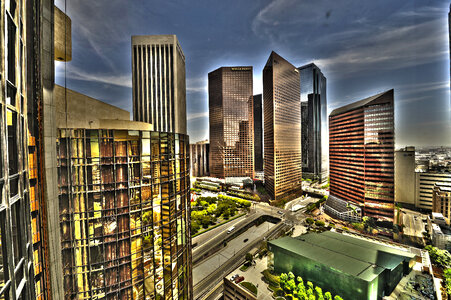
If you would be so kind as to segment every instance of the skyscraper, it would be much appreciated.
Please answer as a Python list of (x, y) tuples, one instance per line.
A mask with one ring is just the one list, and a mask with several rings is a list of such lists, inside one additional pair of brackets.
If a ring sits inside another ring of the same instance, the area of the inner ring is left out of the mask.
[[(188, 135), (153, 131), (150, 123), (129, 121), (129, 112), (56, 85), (55, 92), (58, 134), (57, 144), (59, 200), (59, 212), (61, 236), (60, 244), (62, 249), (65, 296), (58, 299), (192, 299), (192, 275), (190, 222), (189, 145)], [(102, 115), (112, 119), (101, 119)]]
[(209, 160), (210, 144), (206, 141), (202, 141), (194, 144), (190, 144), (190, 176), (199, 177), (205, 176), (209, 176)]
[(255, 171), (263, 171), (263, 124), (262, 99), (262, 95), (253, 95), (254, 119), (254, 157)]
[(327, 201), (326, 205), (337, 210), (343, 201), (355, 205), (363, 211), (363, 215), (386, 221), (393, 221), (394, 207), (394, 91), (390, 90), (333, 110), (329, 117), (329, 130), (330, 184), (330, 195)]
[(221, 178), (230, 177), (254, 177), (254, 160), (253, 101), (253, 77), (252, 67), (246, 66), (244, 67), (222, 67), (208, 74), (209, 98), (210, 140), (210, 176)]
[(151, 35), (147, 36), (132, 36), (132, 67), (133, 89), (133, 120), (138, 121), (145, 122), (153, 124), (155, 131), (160, 131), (184, 134), (187, 134), (186, 121), (186, 92), (185, 69), (185, 57), (176, 36), (174, 35)]
[(301, 110), (302, 132), (302, 166), (303, 176), (312, 179), (317, 179), (321, 182), (327, 181), (328, 171), (328, 147), (327, 108), (326, 85), (326, 79), (319, 68), (313, 63), (298, 68), (300, 75)]
[(285, 198), (291, 198), (296, 196), (302, 194), (301, 182), (302, 178), (301, 126), (300, 83), (299, 71), (291, 64), (276, 53), (272, 52), (263, 70), (264, 127), (264, 166), (265, 186), (270, 195), (277, 200)]

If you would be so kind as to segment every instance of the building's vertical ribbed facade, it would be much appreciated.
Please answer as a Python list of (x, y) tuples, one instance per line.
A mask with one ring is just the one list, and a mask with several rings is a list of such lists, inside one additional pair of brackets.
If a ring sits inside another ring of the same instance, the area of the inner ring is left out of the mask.
[(190, 175), (196, 177), (209, 176), (209, 152), (210, 146), (207, 141), (201, 141), (203, 142), (198, 142), (194, 144), (190, 144)]
[(284, 198), (290, 198), (302, 194), (301, 182), (302, 178), (301, 128), (300, 82), (299, 72), (294, 66), (274, 52), (272, 52), (263, 70), (263, 90), (264, 112), (264, 160), (265, 186), (270, 195), (277, 200)]
[(250, 66), (243, 67), (223, 67), (208, 73), (209, 95), (210, 144), (210, 176), (219, 178), (234, 177), (254, 177), (254, 132), (253, 127), (254, 123), (253, 116), (253, 72)]
[(330, 197), (335, 197), (355, 204), (361, 207), (365, 216), (373, 217), (380, 220), (393, 221), (394, 205), (394, 90), (385, 92), (345, 106), (332, 111), (329, 117), (329, 146), (330, 168)]
[(186, 121), (186, 91), (185, 68), (185, 57), (177, 38), (175, 35), (150, 35), (148, 36), (132, 36), (132, 70), (133, 102), (133, 119), (136, 121), (151, 123), (156, 131), (170, 132), (183, 134), (187, 134)]
[(328, 142), (327, 111), (326, 78), (315, 64), (312, 63), (298, 68), (300, 75), (300, 87), (302, 111), (301, 110), (302, 128), (302, 156), (303, 176), (313, 179), (317, 179), (321, 182), (326, 181), (328, 176)]
[(415, 201), (416, 207), (422, 209), (429, 211), (433, 209), (433, 190), (435, 184), (446, 184), (451, 185), (451, 173), (446, 173), (434, 172), (415, 172), (415, 189), (416, 187), (415, 196), (416, 194)]
[(253, 104), (254, 112), (253, 116), (254, 120), (254, 159), (255, 171), (263, 171), (263, 113), (262, 108), (263, 110), (262, 94), (253, 96)]
[(451, 217), (451, 183), (437, 183), (434, 185), (433, 192), (433, 203), (432, 212), (440, 213), (446, 218), (449, 220)]

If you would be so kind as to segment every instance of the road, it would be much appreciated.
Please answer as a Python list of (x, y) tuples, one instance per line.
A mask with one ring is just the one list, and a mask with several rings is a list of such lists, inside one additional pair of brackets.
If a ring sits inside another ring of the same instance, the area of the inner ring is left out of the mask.
[[(255, 247), (256, 247), (262, 242), (264, 237), (269, 238), (273, 235), (278, 234), (280, 231), (285, 230), (290, 227), (283, 222), (279, 222), (277, 225), (273, 225), (269, 232), (265, 231), (265, 233), (247, 244), (246, 246), (237, 252), (228, 259), (223, 262), (218, 266), (215, 265), (211, 267), (212, 272), (200, 280), (194, 284), (194, 299), (206, 299), (203, 297), (213, 289), (217, 284), (221, 282), (226, 275), (235, 269), (241, 264), (244, 263), (245, 258), (245, 254)], [(242, 236), (236, 239), (238, 244), (241, 240)], [(207, 298), (211, 300), (211, 292)], [(216, 298), (217, 290), (214, 294)], [(197, 268), (196, 266), (194, 271), (195, 273)]]

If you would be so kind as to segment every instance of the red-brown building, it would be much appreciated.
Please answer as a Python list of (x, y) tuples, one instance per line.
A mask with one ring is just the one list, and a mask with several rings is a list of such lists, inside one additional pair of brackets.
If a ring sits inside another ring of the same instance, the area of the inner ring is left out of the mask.
[(364, 216), (369, 216), (381, 220), (392, 221), (394, 212), (394, 93), (393, 89), (334, 110), (329, 117), (330, 192), (331, 200), (343, 200), (356, 205), (361, 208)]

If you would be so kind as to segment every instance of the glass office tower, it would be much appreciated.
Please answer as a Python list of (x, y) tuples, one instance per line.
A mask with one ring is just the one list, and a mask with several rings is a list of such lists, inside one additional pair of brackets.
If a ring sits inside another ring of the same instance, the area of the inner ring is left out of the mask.
[(321, 182), (326, 181), (328, 176), (328, 141), (327, 112), (326, 79), (319, 68), (312, 63), (298, 68), (300, 75), (300, 81), (301, 101), (302, 109), (301, 113), (302, 125), (302, 160), (303, 176), (312, 179), (317, 179)]
[(277, 200), (287, 198), (292, 198), (302, 194), (301, 182), (302, 178), (301, 134), (300, 78), (298, 70), (291, 64), (276, 53), (272, 52), (263, 70), (264, 125), (264, 166), (265, 186), (270, 195)]
[(234, 177), (254, 177), (254, 132), (253, 127), (254, 123), (253, 118), (253, 77), (252, 67), (246, 66), (244, 67), (222, 67), (208, 74), (209, 96), (210, 136), (210, 176), (219, 178)]
[[(354, 204), (361, 208), (364, 216), (368, 216), (385, 221), (393, 221), (394, 207), (394, 90), (389, 91), (355, 102), (332, 111), (329, 117), (329, 123), (330, 147), (329, 151), (330, 159), (330, 195), (326, 204), (331, 206), (343, 200)], [(335, 197), (339, 199), (334, 202)]]
[(189, 187), (189, 143), (187, 135), (139, 130), (119, 130), (112, 128), (99, 129), (59, 129), (57, 145), (58, 153), (59, 199), (65, 299), (191, 299), (191, 253)]
[(254, 118), (254, 155), (255, 171), (263, 171), (263, 119), (262, 94), (258, 94), (253, 96)]

